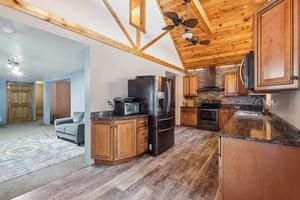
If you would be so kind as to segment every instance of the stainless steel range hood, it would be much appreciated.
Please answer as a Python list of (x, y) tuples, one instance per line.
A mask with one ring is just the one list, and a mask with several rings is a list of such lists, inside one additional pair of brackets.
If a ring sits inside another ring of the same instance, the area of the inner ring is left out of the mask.
[(205, 86), (199, 90), (203, 92), (213, 91), (220, 92), (224, 91), (224, 88), (217, 87), (216, 84), (216, 67), (207, 67), (204, 71)]

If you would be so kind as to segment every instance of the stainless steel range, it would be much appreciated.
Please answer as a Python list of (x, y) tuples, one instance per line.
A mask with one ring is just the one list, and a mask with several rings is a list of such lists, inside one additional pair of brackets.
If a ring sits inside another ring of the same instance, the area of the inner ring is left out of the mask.
[(221, 100), (204, 100), (206, 101), (202, 101), (198, 111), (198, 127), (199, 129), (215, 131), (219, 131), (219, 109), (221, 106)]

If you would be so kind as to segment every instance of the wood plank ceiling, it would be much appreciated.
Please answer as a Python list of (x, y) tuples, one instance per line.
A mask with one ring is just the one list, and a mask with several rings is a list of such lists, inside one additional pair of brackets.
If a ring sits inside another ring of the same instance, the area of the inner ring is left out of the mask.
[[(212, 43), (208, 46), (197, 45), (195, 46), (190, 46), (190, 43), (182, 39), (183, 27), (177, 27), (171, 31), (171, 34), (179, 54), (186, 69), (190, 69), (202, 67), (235, 64), (240, 63), (244, 55), (253, 49), (252, 46), (253, 19), (252, 19), (254, 12), (264, 4), (268, 0), (192, 0), (192, 2), (188, 4), (189, 8), (189, 15), (187, 17), (186, 6), (182, 4), (184, 0), (158, 0), (162, 11), (165, 12), (169, 11), (178, 13), (178, 14), (186, 19), (192, 17), (198, 18), (200, 23), (192, 31), (194, 34), (202, 39), (210, 39)], [(167, 24), (171, 24), (171, 20), (165, 19)], [(206, 16), (209, 21), (204, 21)]]

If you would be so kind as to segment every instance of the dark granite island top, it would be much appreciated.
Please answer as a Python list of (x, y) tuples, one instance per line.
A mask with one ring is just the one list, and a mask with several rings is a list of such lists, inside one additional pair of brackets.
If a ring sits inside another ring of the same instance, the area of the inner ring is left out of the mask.
[(103, 111), (99, 112), (95, 112), (91, 113), (91, 120), (95, 121), (98, 120), (128, 120), (130, 119), (145, 118), (149, 116), (146, 114), (139, 114), (124, 116), (115, 115), (112, 111)]
[(300, 147), (300, 134), (298, 130), (282, 120), (276, 116), (271, 114), (265, 116), (260, 114), (256, 112), (242, 111), (237, 111), (235, 114), (220, 132), (219, 135), (222, 137), (228, 137), (238, 139), (268, 143), (285, 145), (294, 146)]

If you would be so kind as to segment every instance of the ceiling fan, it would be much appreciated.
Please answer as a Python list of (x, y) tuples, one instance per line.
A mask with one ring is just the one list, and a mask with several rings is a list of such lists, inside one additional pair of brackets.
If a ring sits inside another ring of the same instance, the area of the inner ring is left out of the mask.
[(179, 15), (175, 12), (165, 12), (164, 15), (165, 16), (168, 18), (172, 20), (173, 24), (171, 25), (169, 25), (163, 28), (162, 30), (168, 30), (168, 31), (173, 29), (178, 26), (181, 25), (185, 28), (193, 28), (197, 26), (198, 22), (199, 21), (195, 18), (191, 18), (186, 20), (185, 21), (183, 17), (179, 17)]
[[(191, 30), (193, 28), (197, 26), (198, 24), (198, 19), (194, 18), (191, 18), (186, 20), (182, 17), (181, 17), (175, 12), (166, 12), (165, 11), (164, 16), (172, 20), (173, 24), (167, 26), (162, 29), (163, 30), (169, 31), (172, 30), (176, 27), (180, 26), (180, 25), (184, 27), (184, 33), (182, 34), (182, 38), (187, 41), (191, 42), (191, 45), (188, 46), (200, 44), (201, 45), (208, 45), (210, 44), (210, 40), (201, 40), (199, 37), (195, 36), (194, 35)], [(189, 9), (187, 4), (191, 2), (193, 0), (182, 0), (185, 1), (181, 4), (183, 5), (186, 5), (187, 17), (189, 14)]]

